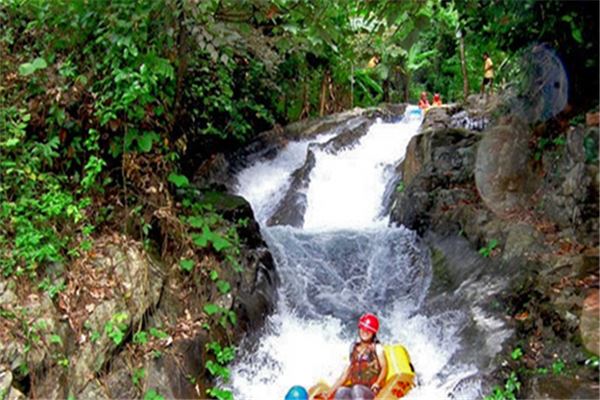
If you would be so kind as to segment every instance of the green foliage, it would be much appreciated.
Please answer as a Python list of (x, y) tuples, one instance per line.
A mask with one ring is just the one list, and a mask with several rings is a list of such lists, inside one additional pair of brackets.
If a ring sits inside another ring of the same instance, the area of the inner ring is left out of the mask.
[(521, 386), (521, 384), (515, 372), (513, 371), (508, 378), (505, 383), (504, 387), (495, 386), (492, 394), (484, 397), (485, 400), (515, 400)]
[(31, 63), (27, 62), (20, 65), (19, 68), (19, 73), (24, 76), (27, 76), (32, 74), (39, 70), (45, 69), (47, 67), (47, 63), (43, 58), (37, 57), (39, 58), (34, 59)]
[[(65, 178), (46, 170), (60, 154), (57, 153), (58, 139), (54, 137), (45, 143), (27, 140), (26, 128), (30, 120), (30, 115), (23, 110), (15, 107), (0, 108), (0, 165), (3, 179), (0, 179), (0, 196), (4, 199), (0, 205), (0, 257), (3, 275), (9, 275), (15, 272), (20, 275), (27, 271), (32, 277), (40, 264), (63, 261), (70, 239), (57, 234), (57, 226), (82, 222), (85, 211), (89, 204), (76, 198), (65, 186)], [(14, 238), (9, 245), (8, 238)]]
[(50, 299), (54, 299), (58, 293), (62, 292), (66, 289), (66, 285), (64, 280), (65, 279), (61, 278), (54, 282), (51, 282), (50, 279), (46, 276), (38, 286), (38, 288), (46, 292)]
[(564, 361), (561, 359), (557, 359), (559, 360), (554, 361), (551, 366), (552, 371), (555, 375), (559, 375), (563, 373), (564, 373), (565, 369), (566, 366)]
[(512, 360), (518, 360), (523, 356), (523, 352), (521, 348), (520, 347), (516, 347), (511, 353), (511, 356)]
[(173, 173), (171, 173), (168, 177), (168, 181), (174, 184), (176, 187), (181, 188), (185, 188), (189, 186), (189, 181), (186, 176)]
[[(223, 347), (217, 342), (214, 341), (206, 344), (207, 350), (215, 357), (215, 361), (209, 360), (205, 363), (205, 367), (213, 377), (221, 379), (226, 382), (230, 379), (230, 370), (225, 366), (228, 364), (235, 358), (235, 351), (233, 347)], [(230, 391), (214, 387), (207, 389), (207, 393), (212, 396), (219, 399), (232, 399), (233, 397)]]
[[(209, 316), (220, 314), (218, 321), (221, 326), (226, 327), (230, 324), (234, 326), (237, 322), (237, 314), (233, 311), (227, 308), (222, 307), (212, 303), (209, 303), (204, 305), (203, 309), (205, 313)], [(227, 286), (227, 290), (229, 290), (229, 286)], [(223, 280), (219, 282), (224, 282)]]
[(143, 368), (138, 368), (133, 370), (132, 377), (131, 375), (132, 383), (136, 386), (140, 386), (143, 380), (146, 376), (146, 370)]
[(133, 343), (136, 344), (140, 345), (144, 345), (148, 343), (148, 333), (147, 333), (144, 331), (138, 331), (140, 332), (136, 332), (133, 337)]
[(586, 164), (587, 163), (593, 164), (598, 162), (598, 144), (596, 140), (590, 135), (586, 135), (584, 138), (584, 146)]
[(182, 259), (179, 264), (180, 268), (184, 271), (187, 272), (191, 272), (193, 269), (195, 264), (193, 260), (186, 259)]
[(157, 391), (153, 389), (149, 389), (144, 395), (143, 400), (164, 400), (164, 397), (157, 392)]
[(405, 188), (405, 185), (403, 181), (401, 181), (397, 184), (396, 191), (397, 193), (401, 193), (404, 192)]
[(491, 256), (493, 251), (497, 246), (498, 244), (498, 240), (494, 239), (493, 239), (489, 241), (489, 243), (484, 247), (480, 248), (478, 252), (484, 257), (486, 257), (486, 258)]
[(150, 335), (160, 340), (166, 339), (170, 336), (167, 333), (160, 329), (153, 327), (152, 326), (149, 330)]
[(62, 346), (62, 340), (60, 336), (56, 334), (51, 334), (49, 338), (50, 345), (51, 344), (57, 344)]
[(128, 321), (129, 315), (125, 312), (119, 312), (112, 316), (110, 321), (105, 324), (104, 331), (110, 339), (111, 338), (115, 345), (119, 345), (123, 342), (126, 333), (128, 329), (128, 324), (125, 322)]
[(600, 366), (600, 358), (596, 355), (592, 355), (592, 356), (586, 359), (585, 361), (585, 365), (590, 368), (595, 369), (597, 370)]

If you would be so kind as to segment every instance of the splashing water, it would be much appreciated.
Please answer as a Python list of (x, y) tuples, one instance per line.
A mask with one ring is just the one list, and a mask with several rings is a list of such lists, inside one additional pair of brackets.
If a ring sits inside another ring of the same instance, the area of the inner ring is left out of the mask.
[[(388, 216), (382, 216), (385, 187), (392, 177), (391, 171), (403, 157), (410, 138), (416, 134), (422, 118), (410, 106), (401, 122), (393, 124), (376, 122), (354, 147), (332, 154), (314, 147), (316, 163), (310, 175), (303, 229), (281, 226), (268, 227), (264, 224), (290, 185), (290, 176), (304, 161), (310, 141), (292, 143), (273, 160), (256, 164), (238, 174), (238, 192), (250, 201), (260, 223), (262, 232), (274, 257), (281, 280), (277, 309), (268, 319), (258, 339), (248, 338), (241, 343), (236, 362), (232, 367), (231, 389), (236, 399), (282, 399), (289, 388), (294, 385), (311, 386), (320, 380), (334, 382), (347, 364), (350, 343), (356, 340), (356, 322), (359, 315), (367, 311), (376, 313), (382, 322), (379, 338), (384, 343), (402, 343), (409, 351), (420, 385), (409, 393), (408, 398), (481, 398), (481, 386), (474, 366), (454, 362), (453, 358), (460, 349), (459, 333), (466, 317), (460, 310), (441, 311), (432, 317), (421, 314), (421, 307), (429, 286), (432, 273), (427, 251), (422, 248), (415, 233), (402, 227), (388, 227)], [(332, 137), (327, 134), (311, 141), (323, 143)]]

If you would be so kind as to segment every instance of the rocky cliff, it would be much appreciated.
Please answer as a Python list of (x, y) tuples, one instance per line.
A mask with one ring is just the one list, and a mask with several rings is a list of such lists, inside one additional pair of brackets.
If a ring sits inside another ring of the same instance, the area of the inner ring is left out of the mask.
[[(480, 294), (478, 301), (514, 326), (515, 336), (506, 341), (493, 374), (496, 381), (506, 378), (510, 371), (517, 371), (526, 384), (519, 397), (552, 398), (597, 397), (598, 370), (587, 366), (599, 354), (598, 329), (600, 325), (598, 317), (598, 126), (571, 125), (554, 120), (541, 124), (527, 124), (509, 115), (499, 116), (475, 98), (471, 104), (464, 107), (453, 106), (430, 109), (426, 114), (420, 133), (411, 140), (400, 172), (402, 180), (394, 195), (391, 217), (392, 223), (406, 225), (424, 237), (431, 249), (434, 273), (430, 301), (434, 303), (448, 290), (468, 292), (469, 282), (464, 282), (466, 268), (481, 281), (505, 283)], [(547, 376), (542, 371), (556, 370), (558, 365), (569, 366), (563, 374)], [(520, 347), (524, 355), (510, 358), (510, 352)]]

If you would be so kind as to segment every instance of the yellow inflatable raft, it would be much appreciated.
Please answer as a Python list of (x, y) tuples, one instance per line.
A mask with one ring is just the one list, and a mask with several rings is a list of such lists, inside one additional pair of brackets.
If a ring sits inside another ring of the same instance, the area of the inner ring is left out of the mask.
[[(406, 395), (415, 385), (415, 373), (410, 361), (410, 357), (406, 349), (401, 345), (397, 344), (395, 345), (384, 345), (384, 351), (388, 367), (388, 371), (384, 386), (375, 398), (376, 400), (383, 399), (398, 399)], [(330, 387), (327, 383), (321, 381), (309, 389), (309, 396), (311, 400), (326, 400), (324, 394), (328, 392)]]

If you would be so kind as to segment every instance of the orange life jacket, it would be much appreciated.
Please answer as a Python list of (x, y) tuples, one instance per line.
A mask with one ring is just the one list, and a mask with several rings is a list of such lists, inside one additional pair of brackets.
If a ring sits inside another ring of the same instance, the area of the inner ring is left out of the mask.
[(350, 371), (349, 378), (351, 385), (361, 384), (370, 387), (376, 382), (381, 370), (376, 351), (376, 344), (372, 343), (362, 348), (362, 351), (359, 350), (360, 341), (354, 344), (354, 345), (350, 355)]

